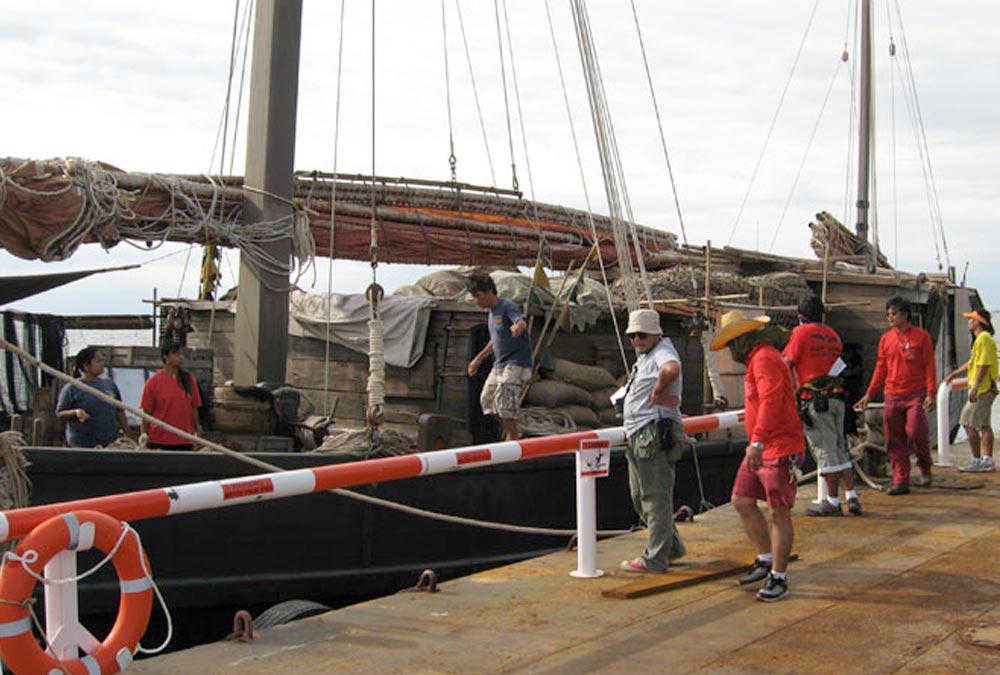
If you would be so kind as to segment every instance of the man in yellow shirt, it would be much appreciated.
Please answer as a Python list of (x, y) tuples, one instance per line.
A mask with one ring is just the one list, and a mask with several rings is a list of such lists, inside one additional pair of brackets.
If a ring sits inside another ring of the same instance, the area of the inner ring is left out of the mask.
[(985, 308), (962, 314), (968, 321), (968, 326), (974, 337), (971, 359), (950, 373), (944, 380), (949, 383), (957, 376), (968, 371), (968, 401), (961, 412), (960, 423), (965, 428), (973, 458), (960, 468), (962, 472), (995, 472), (993, 453), (994, 437), (991, 424), (991, 409), (997, 393), (998, 357), (990, 313)]

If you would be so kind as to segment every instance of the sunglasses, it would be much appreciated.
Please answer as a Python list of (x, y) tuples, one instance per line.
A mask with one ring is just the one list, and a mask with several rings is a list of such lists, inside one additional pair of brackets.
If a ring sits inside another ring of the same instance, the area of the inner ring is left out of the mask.
[(640, 339), (645, 339), (648, 334), (641, 332), (636, 332), (638, 333), (633, 333), (626, 336), (629, 340)]

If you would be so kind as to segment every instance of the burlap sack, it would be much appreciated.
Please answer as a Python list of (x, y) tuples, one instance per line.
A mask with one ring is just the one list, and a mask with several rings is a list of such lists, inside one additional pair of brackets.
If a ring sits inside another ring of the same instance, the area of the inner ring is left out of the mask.
[(611, 387), (615, 385), (615, 379), (608, 371), (600, 367), (581, 364), (563, 359), (553, 359), (553, 366), (556, 377), (565, 382), (579, 386), (590, 391)]
[(596, 390), (591, 392), (594, 403), (596, 409), (600, 409), (611, 406), (610, 397), (620, 388), (618, 385)]
[(590, 392), (580, 387), (556, 380), (540, 380), (531, 385), (526, 396), (526, 402), (531, 405), (535, 405), (550, 408), (558, 408), (571, 404), (589, 407), (593, 407), (593, 399)]
[(601, 408), (596, 411), (597, 416), (602, 426), (611, 427), (622, 426), (623, 421), (617, 417), (614, 407), (608, 407), (606, 408)]
[(577, 405), (564, 405), (561, 409), (573, 419), (578, 428), (583, 427), (592, 429), (601, 426), (600, 421), (594, 411), (589, 407)]

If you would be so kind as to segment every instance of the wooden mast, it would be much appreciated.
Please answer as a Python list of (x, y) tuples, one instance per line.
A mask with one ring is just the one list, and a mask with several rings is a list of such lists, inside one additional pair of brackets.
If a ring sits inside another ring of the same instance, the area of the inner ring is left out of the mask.
[(861, 0), (861, 45), (860, 64), (859, 131), (857, 213), (856, 234), (864, 241), (867, 272), (871, 273), (875, 271), (877, 255), (873, 243), (869, 241), (869, 201), (871, 154), (870, 150), (871, 126), (872, 65), (871, 52), (871, 0)]
[[(291, 218), (292, 212), (294, 154), (302, 6), (301, 0), (257, 0), (248, 119), (248, 138), (245, 178), (245, 223)], [(238, 293), (238, 309), (235, 322), (234, 377), (238, 384), (285, 381), (288, 338), (288, 275), (255, 269), (241, 253)], [(283, 264), (290, 264), (291, 242), (288, 238), (263, 245), (265, 252)]]

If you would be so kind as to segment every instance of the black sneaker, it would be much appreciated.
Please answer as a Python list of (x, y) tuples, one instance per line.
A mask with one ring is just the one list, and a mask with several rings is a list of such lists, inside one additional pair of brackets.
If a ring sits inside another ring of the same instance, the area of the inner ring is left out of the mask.
[(850, 513), (855, 516), (861, 515), (862, 511), (862, 507), (860, 501), (857, 497), (852, 497), (847, 500), (848, 508)]
[(843, 511), (841, 505), (839, 504), (835, 506), (827, 500), (824, 500), (817, 505), (807, 508), (805, 512), (808, 516), (825, 517), (834, 516), (832, 517), (843, 516)]
[(769, 576), (773, 563), (756, 559), (744, 576), (739, 579), (740, 585), (749, 585), (760, 581)]
[(763, 586), (757, 593), (757, 599), (766, 602), (773, 602), (781, 600), (789, 594), (787, 579), (779, 579), (769, 574)]
[(910, 489), (909, 485), (903, 484), (894, 484), (886, 490), (886, 494), (891, 496), (895, 496), (902, 495), (910, 493)]

